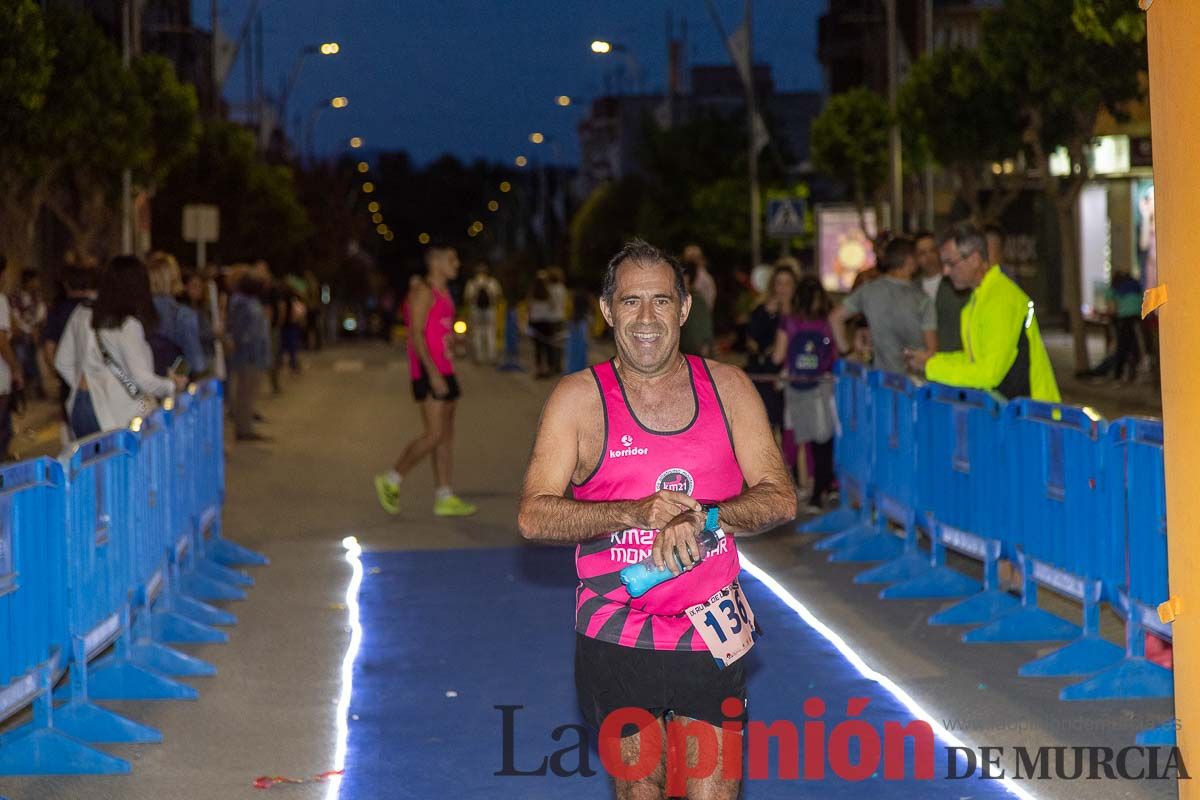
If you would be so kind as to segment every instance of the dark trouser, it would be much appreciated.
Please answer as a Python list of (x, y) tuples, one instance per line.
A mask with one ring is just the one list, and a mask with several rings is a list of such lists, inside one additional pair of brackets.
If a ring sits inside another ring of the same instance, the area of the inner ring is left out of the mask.
[(233, 370), (233, 391), (232, 410), (236, 435), (245, 436), (254, 434), (254, 412), (263, 370), (250, 366), (239, 366)]
[(76, 392), (75, 400), (70, 410), (69, 424), (73, 435), (77, 440), (101, 431), (101, 426), (96, 416), (93, 402), (88, 391), (80, 390)]
[(0, 459), (7, 460), (10, 456), (9, 449), (13, 437), (12, 414), (12, 394), (2, 394), (0, 398)]
[(556, 374), (561, 372), (561, 352), (558, 346), (557, 337), (560, 326), (557, 322), (531, 322), (531, 326), (535, 332), (534, 340), (536, 372), (540, 374)]
[(298, 353), (301, 342), (301, 330), (299, 326), (289, 323), (282, 328), (281, 335), (281, 359), (286, 354), (290, 368), (294, 372), (298, 372), (300, 368), (298, 360)]
[(1115, 359), (1115, 377), (1120, 380), (1128, 365), (1128, 379), (1131, 380), (1136, 377), (1137, 370), (1140, 360), (1140, 349), (1137, 337), (1137, 329), (1139, 322), (1138, 317), (1121, 317), (1116, 320), (1117, 341)]
[(811, 504), (821, 506), (826, 494), (831, 490), (834, 480), (833, 457), (833, 439), (822, 443), (810, 443), (813, 458), (814, 474), (813, 492), (810, 500)]

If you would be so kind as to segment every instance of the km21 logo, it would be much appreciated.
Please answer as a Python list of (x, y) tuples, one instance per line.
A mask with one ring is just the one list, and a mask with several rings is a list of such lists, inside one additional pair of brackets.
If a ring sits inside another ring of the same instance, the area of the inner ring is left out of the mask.
[(656, 491), (665, 490), (691, 495), (694, 488), (694, 480), (692, 475), (687, 471), (681, 468), (671, 468), (661, 473), (656, 482)]

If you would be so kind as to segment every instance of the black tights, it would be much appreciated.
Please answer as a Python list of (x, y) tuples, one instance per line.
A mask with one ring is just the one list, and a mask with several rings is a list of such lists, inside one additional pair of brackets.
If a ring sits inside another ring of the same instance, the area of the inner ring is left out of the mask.
[(809, 502), (813, 505), (820, 506), (829, 492), (832, 488), (834, 479), (833, 460), (833, 440), (831, 439), (823, 443), (809, 443), (812, 449), (814, 470), (812, 495)]

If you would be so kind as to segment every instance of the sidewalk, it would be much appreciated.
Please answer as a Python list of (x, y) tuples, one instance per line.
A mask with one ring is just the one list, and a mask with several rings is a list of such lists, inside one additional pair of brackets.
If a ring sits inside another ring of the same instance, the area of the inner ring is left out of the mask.
[[(1064, 402), (1082, 406), (1089, 406), (1110, 421), (1123, 416), (1143, 416), (1162, 418), (1161, 393), (1144, 367), (1134, 384), (1125, 385), (1111, 378), (1097, 379), (1080, 379), (1074, 377), (1075, 369), (1071, 335), (1064, 331), (1043, 331), (1043, 337), (1051, 360)], [(1097, 335), (1089, 338), (1088, 345), (1091, 365), (1096, 365), (1104, 356), (1103, 338)]]

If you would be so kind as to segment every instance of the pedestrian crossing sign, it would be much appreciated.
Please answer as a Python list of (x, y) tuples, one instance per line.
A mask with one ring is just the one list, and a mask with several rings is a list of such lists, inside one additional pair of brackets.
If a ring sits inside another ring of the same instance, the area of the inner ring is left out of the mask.
[(786, 238), (801, 235), (806, 231), (804, 223), (806, 210), (805, 200), (796, 199), (769, 200), (767, 211), (767, 235), (773, 238)]

